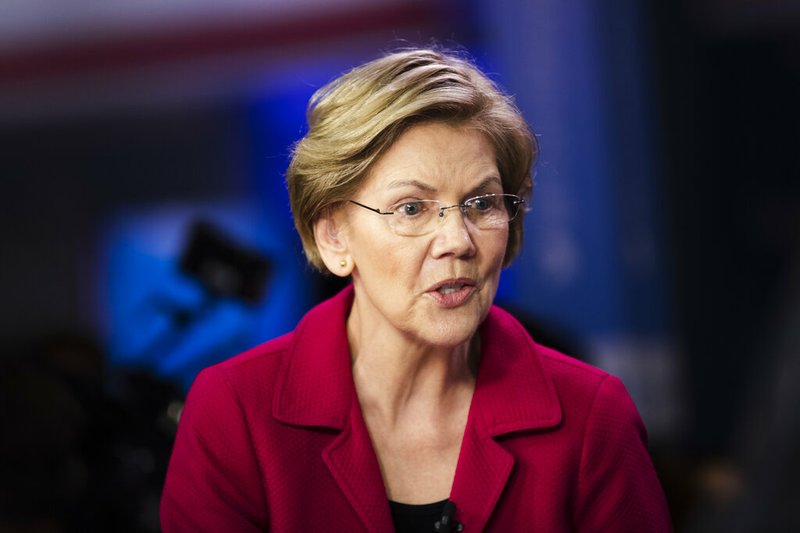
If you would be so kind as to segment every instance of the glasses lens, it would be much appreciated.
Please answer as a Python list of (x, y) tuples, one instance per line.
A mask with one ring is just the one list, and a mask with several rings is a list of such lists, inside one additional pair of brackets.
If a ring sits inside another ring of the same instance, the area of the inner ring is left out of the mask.
[(425, 234), (433, 230), (437, 224), (436, 219), (440, 209), (440, 202), (433, 200), (414, 200), (396, 204), (388, 208), (388, 212), (394, 212), (390, 219), (390, 223), (393, 229), (397, 234), (407, 236), (413, 236)]
[(419, 236), (435, 231), (441, 221), (446, 215), (446, 211), (455, 208), (459, 208), (474, 226), (480, 229), (489, 229), (501, 227), (507, 224), (516, 217), (524, 200), (515, 195), (505, 194), (492, 194), (475, 197), (467, 200), (464, 204), (447, 206), (436, 200), (416, 200), (403, 202), (390, 206), (386, 211), (392, 214), (388, 218), (393, 231), (399, 235), (408, 236)]
[(525, 200), (515, 195), (506, 194), (502, 196), (504, 196), (504, 200), (507, 212), (508, 219), (507, 222), (512, 221), (519, 213), (525, 204)]
[(479, 229), (487, 229), (500, 227), (506, 224), (515, 217), (519, 209), (520, 199), (514, 195), (498, 194), (491, 194), (477, 197), (467, 200), (464, 205), (466, 206), (468, 215), (472, 223), (476, 225)]

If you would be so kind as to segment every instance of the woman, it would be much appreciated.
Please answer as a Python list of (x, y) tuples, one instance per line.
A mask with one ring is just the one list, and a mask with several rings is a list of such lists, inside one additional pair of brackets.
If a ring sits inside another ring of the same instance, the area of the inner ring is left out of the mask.
[(310, 311), (293, 332), (202, 372), (193, 386), (182, 417), (162, 499), (161, 517), (164, 531), (457, 531), (667, 531), (670, 525), (663, 495), (646, 449), (644, 427), (620, 380), (535, 343), (511, 316), (492, 305), (501, 270), (518, 252), (522, 241), (523, 213), (532, 188), (530, 169), (537, 149), (534, 139), (513, 102), (466, 60), (434, 50), (409, 50), (388, 55), (348, 72), (315, 94), (309, 106), (309, 132), (296, 146), (287, 176), (293, 215), (309, 261), (321, 270), (352, 279), (352, 286)]

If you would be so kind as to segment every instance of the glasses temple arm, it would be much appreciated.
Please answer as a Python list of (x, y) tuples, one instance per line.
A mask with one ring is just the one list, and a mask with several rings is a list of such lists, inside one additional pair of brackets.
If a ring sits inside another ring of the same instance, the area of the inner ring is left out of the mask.
[(395, 213), (393, 212), (385, 212), (380, 210), (380, 209), (367, 206), (356, 201), (351, 199), (352, 200), (347, 200), (350, 202), (363, 208), (367, 209), (380, 215), (391, 215)]

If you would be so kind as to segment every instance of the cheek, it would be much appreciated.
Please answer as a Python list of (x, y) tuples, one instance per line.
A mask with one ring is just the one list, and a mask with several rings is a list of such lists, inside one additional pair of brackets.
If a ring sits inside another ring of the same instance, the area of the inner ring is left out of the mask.
[(488, 266), (488, 270), (495, 270), (499, 273), (502, 267), (507, 248), (509, 231), (506, 230), (499, 233), (486, 241), (483, 247), (486, 262)]
[(383, 274), (384, 280), (388, 283), (396, 286), (414, 284), (420, 277), (422, 266), (425, 261), (425, 252), (423, 247), (409, 243), (403, 243), (398, 245), (387, 247), (378, 259), (384, 263)]
[(419, 269), (417, 267), (420, 260), (418, 247), (411, 246), (409, 242), (387, 239), (382, 242), (376, 241), (362, 244), (354, 258), (357, 267), (366, 278), (373, 280), (384, 285), (384, 290), (395, 288), (405, 280), (418, 278)]

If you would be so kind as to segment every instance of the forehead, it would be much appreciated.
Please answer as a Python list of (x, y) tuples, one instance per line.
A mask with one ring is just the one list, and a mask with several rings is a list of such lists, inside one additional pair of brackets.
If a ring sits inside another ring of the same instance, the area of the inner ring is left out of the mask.
[(431, 122), (413, 126), (404, 132), (373, 165), (364, 186), (366, 190), (390, 192), (394, 190), (420, 189), (432, 192), (462, 192), (471, 188), (495, 184), (502, 189), (494, 148), (485, 135), (477, 129), (466, 126), (456, 126), (443, 123)]

